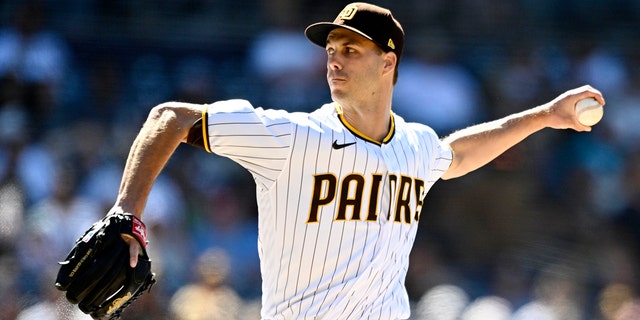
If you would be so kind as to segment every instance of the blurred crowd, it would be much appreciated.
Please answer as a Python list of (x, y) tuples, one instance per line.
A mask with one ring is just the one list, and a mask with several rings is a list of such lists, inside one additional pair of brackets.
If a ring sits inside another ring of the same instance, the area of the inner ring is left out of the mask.
[[(406, 282), (414, 309), (412, 319), (623, 320), (640, 319), (640, 37), (640, 2), (632, 0), (434, 0), (380, 1), (376, 3), (390, 8), (403, 25), (408, 38), (392, 109), (407, 120), (427, 123), (443, 136), (458, 128), (513, 113), (547, 101), (569, 88), (589, 83), (602, 91), (607, 101), (604, 119), (589, 133), (549, 130), (541, 131), (481, 169), (462, 178), (437, 183), (427, 196)], [(227, 1), (187, 0), (147, 1), (64, 0), (20, 1), (0, 1), (0, 319), (86, 319), (53, 287), (58, 261), (63, 260), (79, 235), (105, 214), (115, 200), (127, 151), (151, 107), (168, 100), (206, 103), (229, 98), (247, 98), (256, 106), (309, 111), (330, 100), (324, 77), (325, 53), (304, 39), (303, 28), (311, 22), (331, 20), (347, 2), (278, 0)], [(251, 176), (231, 161), (182, 145), (154, 186), (143, 216), (150, 233), (150, 254), (159, 282), (125, 312), (125, 319), (259, 319), (260, 289), (255, 192)]]

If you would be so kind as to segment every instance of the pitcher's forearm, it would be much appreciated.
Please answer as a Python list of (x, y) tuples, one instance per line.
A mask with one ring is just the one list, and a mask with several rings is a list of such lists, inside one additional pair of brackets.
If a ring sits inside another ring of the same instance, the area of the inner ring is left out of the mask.
[(542, 107), (537, 107), (493, 121), (472, 126), (453, 133), (444, 139), (454, 153), (454, 162), (443, 178), (446, 179), (458, 177), (482, 167), (506, 151), (532, 134), (546, 127), (547, 110)]
[(196, 108), (178, 109), (175, 104), (165, 104), (154, 107), (149, 116), (132, 145), (124, 170), (117, 200), (115, 206), (125, 211), (141, 217), (147, 198), (156, 179), (179, 145), (184, 141), (191, 126), (201, 111)]

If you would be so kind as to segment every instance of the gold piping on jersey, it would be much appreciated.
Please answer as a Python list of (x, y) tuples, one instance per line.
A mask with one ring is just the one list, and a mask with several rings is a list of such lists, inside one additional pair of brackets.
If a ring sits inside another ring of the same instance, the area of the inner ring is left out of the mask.
[(206, 152), (211, 153), (212, 153), (209, 143), (208, 134), (208, 111), (208, 105), (206, 104), (205, 103), (202, 109), (202, 126), (203, 142)]
[(344, 115), (342, 107), (338, 103), (334, 103), (334, 106), (337, 113), (339, 119), (346, 128), (354, 134), (359, 137), (365, 140), (380, 146), (389, 142), (393, 136), (395, 131), (395, 126), (394, 115), (391, 111), (390, 118), (390, 129), (386, 136), (382, 140), (382, 142), (378, 141), (367, 136), (359, 131), (348, 122)]

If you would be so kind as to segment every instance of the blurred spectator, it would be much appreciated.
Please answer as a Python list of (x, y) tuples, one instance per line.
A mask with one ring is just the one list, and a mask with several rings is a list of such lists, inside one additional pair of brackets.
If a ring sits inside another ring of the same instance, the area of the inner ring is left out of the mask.
[(5, 105), (0, 108), (0, 175), (5, 183), (13, 180), (22, 191), (21, 195), (27, 205), (32, 204), (50, 195), (53, 188), (55, 170), (53, 156), (45, 145), (33, 140), (28, 116), (23, 109), (15, 105)]
[(556, 146), (554, 150), (550, 150), (550, 156), (544, 173), (548, 180), (547, 190), (553, 195), (558, 196), (560, 201), (565, 201), (564, 205), (578, 213), (591, 213), (590, 218), (602, 217), (607, 218), (614, 212), (619, 211), (624, 202), (622, 189), (620, 184), (623, 170), (626, 161), (625, 155), (613, 142), (604, 125), (599, 127), (594, 127), (592, 132), (586, 136), (568, 132), (564, 140)]
[(65, 118), (69, 118), (73, 121), (83, 121), (100, 122), (106, 126), (122, 118), (122, 113), (127, 111), (125, 109), (125, 90), (127, 85), (126, 80), (125, 65), (117, 61), (115, 57), (104, 56), (94, 57), (86, 67), (76, 71), (77, 83), (74, 91), (69, 95), (75, 95), (72, 100), (62, 107), (62, 111), (67, 114)]
[(633, 301), (628, 301), (623, 304), (616, 314), (613, 320), (637, 320), (640, 313), (640, 299), (636, 299)]
[(640, 57), (635, 60), (628, 61), (628, 68), (631, 72), (628, 81), (623, 83), (619, 95), (613, 95), (608, 104), (602, 122), (611, 130), (612, 138), (616, 146), (625, 152), (631, 153), (640, 148), (640, 126), (636, 125), (640, 122), (640, 71), (632, 65), (640, 62)]
[(129, 78), (124, 80), (128, 83), (127, 92), (127, 103), (121, 115), (125, 125), (131, 125), (133, 121), (137, 127), (145, 120), (148, 109), (163, 101), (167, 101), (173, 94), (167, 63), (164, 57), (159, 54), (144, 54), (140, 56), (132, 59), (131, 66), (129, 72)]
[(486, 296), (477, 299), (470, 303), (463, 312), (460, 318), (462, 320), (507, 320), (511, 319), (511, 306), (509, 302), (502, 298), (497, 296)]
[(18, 170), (21, 152), (24, 146), (24, 134), (26, 122), (24, 114), (19, 110), (8, 107), (0, 110), (0, 257), (6, 251), (12, 250), (17, 241), (23, 225), (26, 197), (23, 182), (18, 175)]
[(424, 123), (430, 126), (440, 135), (445, 135), (451, 132), (479, 121), (483, 115), (483, 105), (480, 87), (476, 79), (463, 67), (453, 59), (453, 48), (449, 36), (434, 31), (431, 35), (423, 36), (421, 40), (414, 43), (417, 47), (405, 53), (399, 65), (399, 79), (394, 91), (393, 110), (407, 121)]
[(14, 319), (26, 304), (25, 299), (18, 282), (19, 280), (19, 265), (14, 251), (9, 252), (3, 251), (0, 255), (0, 272), (3, 276), (0, 279), (0, 319)]
[(192, 245), (188, 241), (189, 237), (185, 223), (187, 209), (183, 193), (170, 174), (161, 174), (155, 182), (150, 194), (143, 214), (143, 218), (148, 230), (149, 238), (149, 244), (148, 248), (149, 254), (153, 261), (153, 268), (159, 280), (155, 289), (169, 295), (173, 293), (189, 279), (188, 275), (191, 271), (188, 263), (184, 263), (193, 259)]
[[(4, 275), (0, 277), (0, 319), (14, 319), (22, 306), (21, 301), (20, 288), (18, 282), (19, 268), (16, 256), (18, 251), (17, 247), (24, 232), (26, 205), (26, 199), (25, 188), (18, 174), (20, 156), (25, 143), (24, 128), (26, 121), (23, 110), (9, 106), (0, 108), (0, 274)], [(4, 91), (7, 88), (3, 86), (0, 90)]]
[(612, 97), (619, 96), (626, 86), (625, 85), (629, 80), (628, 71), (619, 52), (608, 44), (603, 42), (602, 38), (594, 37), (576, 38), (569, 42), (570, 45), (568, 49), (571, 55), (571, 59), (573, 63), (573, 83), (587, 83), (592, 85)]
[(310, 45), (300, 28), (299, 21), (293, 17), (299, 17), (297, 3), (293, 1), (265, 1), (264, 6), (266, 16), (270, 19), (262, 32), (256, 35), (248, 49), (248, 59), (249, 73), (256, 75), (260, 82), (258, 85), (262, 94), (262, 104), (274, 108), (281, 108), (291, 110), (308, 110), (319, 103), (324, 103), (326, 101), (321, 89), (327, 87), (324, 76), (325, 66), (325, 55), (322, 50)]
[(56, 105), (68, 62), (69, 49), (67, 43), (60, 34), (46, 27), (46, 9), (39, 1), (28, 1), (19, 4), (14, 13), (12, 25), (0, 30), (0, 78), (7, 79), (15, 79), (19, 85), (19, 91), (26, 107), (29, 112), (30, 119), (39, 120), (31, 122), (42, 128), (49, 114)]
[(640, 186), (640, 147), (638, 150), (628, 156), (628, 160), (624, 169), (621, 189), (625, 200), (622, 209), (615, 213), (612, 223), (612, 232), (616, 237), (616, 242), (620, 249), (615, 250), (621, 254), (615, 266), (622, 271), (618, 278), (612, 280), (619, 281), (636, 288), (636, 290), (640, 290)]
[(461, 288), (454, 285), (446, 284), (444, 285), (439, 285), (432, 288), (423, 295), (418, 302), (415, 312), (414, 320), (458, 320), (469, 302), (469, 298), (466, 292)]
[(102, 163), (96, 164), (83, 180), (81, 191), (83, 195), (91, 198), (98, 202), (103, 209), (104, 214), (114, 205), (116, 194), (116, 190), (118, 190), (123, 170), (123, 166), (112, 160), (108, 161), (106, 160)]
[(55, 181), (57, 172), (54, 156), (46, 145), (36, 142), (22, 145), (19, 151), (17, 167), (15, 172), (24, 188), (26, 197), (26, 204), (31, 205), (51, 196), (57, 182)]
[[(262, 288), (256, 284), (261, 284), (257, 244), (257, 219), (247, 206), (250, 202), (240, 198), (244, 193), (248, 198), (252, 193), (247, 190), (237, 191), (228, 186), (223, 186), (218, 190), (213, 191), (208, 199), (202, 221), (195, 221), (192, 233), (192, 240), (196, 250), (196, 254), (201, 254), (213, 247), (220, 248), (226, 251), (232, 266), (228, 276), (228, 284), (245, 299), (257, 298), (260, 294)], [(256, 192), (251, 188), (251, 192)]]
[(176, 97), (177, 101), (181, 101), (193, 103), (210, 103), (214, 101), (220, 100), (220, 94), (214, 72), (216, 66), (211, 60), (206, 57), (200, 56), (186, 57), (180, 61), (175, 71), (176, 81)]
[(608, 285), (600, 292), (598, 304), (599, 310), (603, 320), (635, 320), (640, 314), (640, 301), (637, 296), (634, 296), (633, 289), (626, 285), (621, 283), (612, 283)]
[(540, 44), (524, 41), (518, 43), (507, 49), (507, 53), (504, 58), (504, 65), (500, 68), (496, 68), (489, 77), (489, 85), (493, 85), (492, 92), (495, 96), (492, 99), (491, 111), (494, 116), (502, 116), (509, 113), (516, 112), (527, 106), (532, 106), (540, 103), (539, 98), (548, 94), (549, 90), (549, 81), (548, 76), (544, 67), (546, 62), (541, 52)]
[[(625, 206), (620, 213), (622, 225), (627, 225), (629, 234), (635, 234), (640, 238), (640, 155), (640, 147), (626, 157), (627, 160), (623, 172), (624, 179), (622, 181), (622, 187)], [(635, 243), (640, 243), (640, 241), (636, 241)]]
[(18, 314), (16, 320), (90, 320), (93, 318), (81, 312), (76, 306), (69, 303), (66, 299), (64, 293), (56, 289), (51, 282), (55, 277), (55, 273), (52, 274), (53, 271), (58, 271), (50, 267), (55, 267), (55, 265), (47, 267), (47, 271), (39, 275), (40, 283), (40, 290), (41, 294), (36, 302), (23, 310)]
[(547, 305), (539, 301), (534, 301), (526, 304), (522, 306), (515, 311), (511, 320), (560, 320)]
[(91, 199), (83, 198), (77, 194), (77, 177), (72, 168), (63, 167), (58, 174), (53, 194), (28, 208), (28, 216), (24, 232), (21, 240), (19, 254), (23, 275), (23, 284), (27, 290), (33, 290), (37, 284), (32, 282), (38, 279), (38, 275), (65, 258), (77, 239), (95, 222), (99, 220), (104, 214), (98, 204)]
[(539, 306), (544, 306), (546, 310), (556, 318), (566, 320), (576, 320), (585, 319), (587, 293), (584, 283), (581, 278), (585, 276), (588, 271), (585, 267), (580, 265), (577, 257), (563, 257), (567, 262), (553, 264), (542, 270), (534, 282), (531, 290), (534, 301), (539, 303)]
[(23, 191), (18, 183), (12, 179), (2, 180), (0, 187), (0, 202), (2, 205), (0, 208), (0, 256), (7, 252), (12, 252), (19, 239), (19, 236), (22, 231), (24, 220), (24, 196)]
[(232, 266), (226, 252), (222, 249), (212, 248), (203, 253), (196, 262), (195, 267), (195, 273), (196, 281), (183, 287), (171, 298), (170, 307), (170, 311), (172, 319), (181, 320), (214, 320), (219, 319), (229, 320), (236, 319), (240, 320), (239, 316), (242, 308), (242, 301), (235, 291), (231, 287), (227, 286), (226, 281)]

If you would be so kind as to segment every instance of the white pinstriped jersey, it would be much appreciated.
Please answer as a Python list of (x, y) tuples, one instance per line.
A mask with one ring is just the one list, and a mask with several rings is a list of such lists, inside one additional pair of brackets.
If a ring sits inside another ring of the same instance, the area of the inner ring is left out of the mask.
[(330, 103), (311, 113), (289, 113), (284, 111), (253, 108), (246, 100), (229, 100), (208, 105), (203, 112), (205, 143), (207, 150), (232, 159), (251, 172), (257, 185), (257, 199), (259, 210), (259, 253), (261, 264), (263, 298), (261, 315), (263, 319), (404, 319), (410, 316), (409, 300), (404, 284), (423, 200), (428, 190), (450, 165), (452, 158), (451, 150), (441, 143), (436, 134), (426, 125), (406, 123), (399, 116), (393, 115), (390, 133), (381, 144), (366, 138), (345, 121), (338, 104)]

